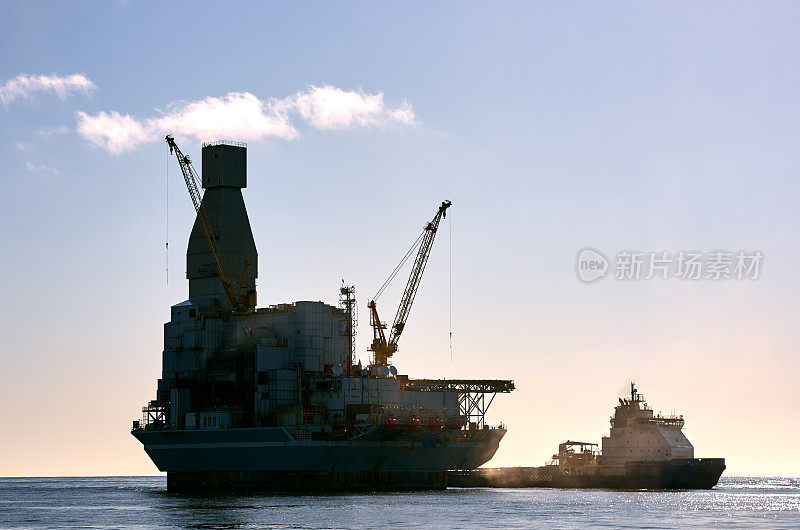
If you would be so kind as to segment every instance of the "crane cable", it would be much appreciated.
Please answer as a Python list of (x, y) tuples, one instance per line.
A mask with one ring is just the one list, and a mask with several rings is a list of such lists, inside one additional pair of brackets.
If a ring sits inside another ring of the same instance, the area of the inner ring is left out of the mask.
[(422, 232), (414, 243), (392, 272), (388, 278), (377, 292), (372, 298), (373, 302), (377, 300), (388, 286), (418, 246), (426, 232), (424, 229)]
[(449, 229), (449, 280), (449, 339), (450, 359), (452, 364), (453, 358), (453, 335), (452, 312), (452, 212), (448, 221)]
[(170, 154), (167, 150), (166, 155), (166, 213), (165, 215), (166, 225), (165, 256), (166, 260), (165, 272), (166, 276), (166, 283), (168, 286), (169, 278), (169, 164)]

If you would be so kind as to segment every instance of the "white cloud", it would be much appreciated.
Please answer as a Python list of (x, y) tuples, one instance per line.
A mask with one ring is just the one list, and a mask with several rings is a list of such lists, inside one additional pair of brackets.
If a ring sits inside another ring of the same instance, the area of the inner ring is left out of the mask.
[(27, 169), (32, 172), (51, 176), (59, 174), (60, 172), (56, 167), (48, 166), (43, 164), (38, 166), (33, 164), (29, 161), (27, 161), (26, 164)]
[(345, 129), (357, 126), (385, 126), (394, 122), (405, 125), (415, 125), (416, 118), (409, 104), (404, 101), (400, 108), (391, 109), (385, 104), (383, 93), (366, 94), (361, 91), (345, 91), (335, 87), (325, 85), (320, 87), (313, 86), (288, 98), (284, 102), (288, 107), (296, 110), (300, 116), (314, 127), (320, 129)]
[(0, 86), (0, 103), (6, 105), (18, 99), (30, 99), (38, 93), (50, 93), (54, 94), (63, 100), (73, 93), (87, 93), (98, 88), (89, 78), (82, 74), (74, 74), (66, 76), (60, 76), (56, 74), (46, 75), (38, 75), (20, 74)]
[(31, 148), (31, 144), (29, 143), (24, 142), (20, 141), (14, 141), (14, 146), (18, 151), (25, 152), (29, 151)]
[(221, 98), (209, 97), (196, 102), (175, 104), (171, 105), (172, 110), (162, 117), (147, 120), (147, 127), (158, 132), (173, 132), (178, 135), (193, 136), (199, 139), (207, 139), (214, 137), (242, 140), (253, 140), (265, 137), (274, 137), (289, 139), (297, 138), (297, 132), (289, 122), (288, 117), (273, 101), (262, 101), (253, 94), (246, 92), (232, 92)]
[(78, 133), (91, 143), (105, 149), (115, 155), (125, 151), (134, 149), (140, 144), (152, 140), (152, 133), (144, 126), (129, 115), (122, 115), (115, 111), (108, 113), (102, 111), (92, 116), (78, 110)]
[(384, 127), (394, 124), (409, 126), (417, 124), (417, 118), (407, 101), (396, 107), (387, 106), (382, 93), (368, 94), (361, 91), (347, 91), (326, 85), (319, 87), (313, 86), (282, 99), (270, 98), (263, 100), (248, 92), (232, 92), (222, 97), (209, 97), (195, 102), (178, 102), (170, 104), (167, 111), (155, 117), (139, 119), (113, 111), (109, 113), (102, 112), (92, 115), (78, 111), (78, 133), (91, 143), (116, 154), (134, 149), (144, 142), (160, 141), (166, 133), (208, 141), (213, 139), (256, 140), (270, 137), (291, 140), (300, 136), (292, 121), (292, 117), (297, 116), (312, 127), (322, 130), (339, 130), (357, 127)]

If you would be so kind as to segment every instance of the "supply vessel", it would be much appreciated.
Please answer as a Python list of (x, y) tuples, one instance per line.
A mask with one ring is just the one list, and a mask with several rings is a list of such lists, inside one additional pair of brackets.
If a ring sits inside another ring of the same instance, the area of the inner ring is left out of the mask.
[[(439, 226), (451, 202), (443, 201), (407, 256), (416, 256), (390, 333), (378, 315), (376, 296), (368, 304), (373, 336), (371, 362), (365, 366), (355, 361), (354, 342), (357, 310), (354, 287), (342, 284), (336, 306), (315, 300), (256, 307), (256, 284), (259, 258), (241, 190), (247, 183), (247, 145), (226, 141), (203, 144), (201, 177), (188, 156), (184, 155), (170, 135), (166, 141), (176, 158), (197, 214), (187, 247), (188, 300), (172, 306), (170, 321), (165, 324), (161, 374), (155, 398), (142, 408), (142, 419), (133, 422), (132, 432), (159, 470), (167, 472), (168, 490), (257, 488), (279, 490), (356, 489), (433, 489), (446, 487), (448, 469), (475, 469), (493, 457), (507, 429), (485, 424), (485, 413), (495, 394), (513, 391), (512, 380), (418, 379), (400, 373), (392, 363)], [(271, 248), (266, 263), (280, 258), (281, 248)]]
[(694, 458), (694, 448), (683, 432), (684, 416), (671, 416), (655, 415), (632, 382), (630, 398), (620, 398), (611, 421), (610, 435), (602, 438), (602, 450), (598, 452), (596, 443), (569, 440), (560, 444), (558, 452), (547, 465), (540, 467), (487, 468), (476, 470), (453, 470), (449, 472), (449, 485), (460, 487), (540, 487), (573, 488), (648, 489), (709, 489), (716, 485), (726, 466), (724, 458)]

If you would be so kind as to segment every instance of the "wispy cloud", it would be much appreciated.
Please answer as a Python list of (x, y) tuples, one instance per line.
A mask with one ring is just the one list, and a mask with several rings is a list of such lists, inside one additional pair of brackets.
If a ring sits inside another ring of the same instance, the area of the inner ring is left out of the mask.
[(59, 126), (50, 126), (44, 127), (36, 131), (36, 134), (41, 137), (46, 138), (58, 134), (65, 134), (70, 131), (67, 126), (63, 124)]
[(21, 152), (26, 152), (30, 150), (31, 148), (31, 144), (26, 142), (19, 141), (15, 141), (13, 145), (14, 145), (15, 149), (16, 149)]
[(19, 99), (31, 99), (38, 94), (54, 94), (62, 100), (75, 93), (88, 93), (98, 88), (89, 78), (82, 74), (74, 74), (66, 76), (60, 76), (56, 74), (46, 75), (20, 74), (0, 85), (0, 103), (7, 105)]
[(346, 91), (333, 86), (311, 86), (288, 97), (261, 99), (249, 92), (232, 92), (222, 97), (209, 97), (195, 102), (175, 102), (157, 116), (139, 119), (113, 111), (90, 115), (84, 112), (77, 112), (78, 131), (86, 140), (115, 154), (134, 149), (143, 143), (161, 140), (162, 135), (168, 132), (181, 136), (205, 140), (220, 138), (244, 140), (256, 140), (270, 137), (291, 140), (298, 137), (299, 133), (292, 121), (296, 116), (310, 127), (321, 130), (341, 130), (359, 127), (387, 127), (393, 125), (414, 126), (418, 119), (407, 101), (395, 106), (388, 105), (384, 100), (383, 93), (369, 94), (359, 90)]
[(78, 133), (91, 143), (97, 146), (101, 147), (114, 154), (118, 154), (124, 151), (134, 149), (142, 143), (153, 140), (153, 134), (143, 125), (129, 115), (122, 115), (115, 111), (108, 113), (102, 111), (92, 116), (78, 110)]
[(50, 176), (58, 175), (60, 172), (56, 167), (44, 165), (44, 164), (39, 165), (35, 165), (28, 161), (27, 160), (26, 165), (28, 170), (34, 173)]

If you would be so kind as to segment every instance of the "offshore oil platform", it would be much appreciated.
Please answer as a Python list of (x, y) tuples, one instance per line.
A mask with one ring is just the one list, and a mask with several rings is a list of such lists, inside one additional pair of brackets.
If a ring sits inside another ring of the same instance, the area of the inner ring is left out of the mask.
[(485, 424), (485, 413), (497, 393), (509, 393), (515, 388), (512, 380), (461, 380), (415, 379), (399, 373), (391, 362), (412, 307), (439, 225), (451, 203), (444, 201), (405, 258), (418, 251), (387, 338), (386, 325), (379, 317), (375, 298), (368, 303), (373, 334), (371, 363), (367, 367), (355, 362), (354, 338), (357, 312), (354, 286), (341, 285), (337, 307), (313, 300), (256, 307), (258, 256), (241, 190), (247, 185), (247, 153), (245, 144), (224, 141), (202, 144), (202, 178), (171, 136), (165, 138), (179, 165), (197, 214), (187, 247), (188, 300), (171, 307), (171, 320), (164, 325), (163, 366), (156, 397), (142, 409), (143, 418), (133, 422), (132, 432), (159, 470), (167, 472), (168, 490), (257, 488), (280, 490), (351, 489), (435, 489), (447, 486), (447, 470), (474, 470), (492, 458), (507, 430)]
[(450, 470), (448, 485), (459, 487), (545, 487), (568, 488), (645, 489), (709, 489), (715, 486), (726, 467), (724, 458), (694, 458), (694, 448), (683, 432), (684, 416), (655, 414), (632, 382), (630, 397), (620, 399), (610, 420), (610, 435), (602, 438), (602, 449), (598, 453), (596, 443), (569, 440), (560, 444), (558, 452), (547, 465), (540, 467), (483, 468), (476, 470)]

